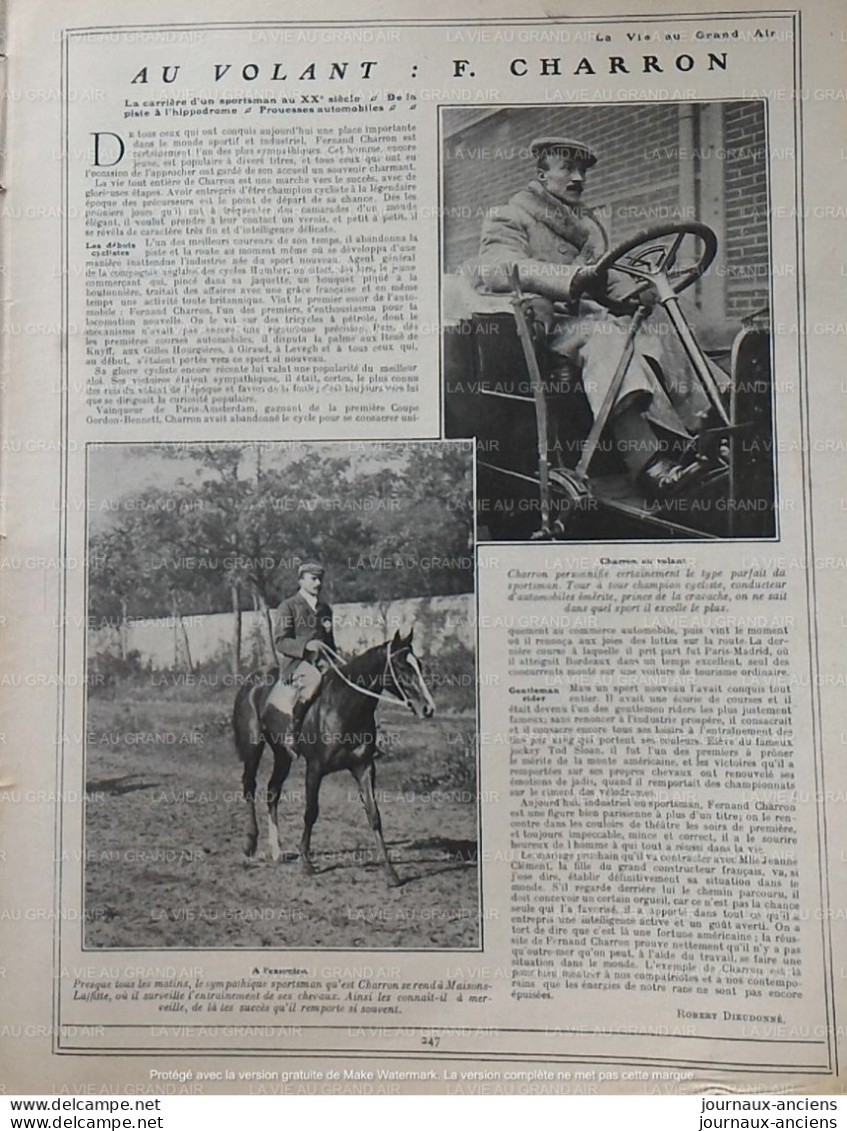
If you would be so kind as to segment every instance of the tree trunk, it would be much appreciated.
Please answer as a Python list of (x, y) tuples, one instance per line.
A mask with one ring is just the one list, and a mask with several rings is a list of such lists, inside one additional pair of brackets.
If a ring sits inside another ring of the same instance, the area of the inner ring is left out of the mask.
[(121, 598), (121, 619), (119, 633), (121, 661), (126, 661), (128, 654), (128, 642), (127, 638), (128, 634), (127, 617), (127, 602), (125, 598)]
[(270, 658), (272, 663), (278, 662), (278, 658), (274, 641), (274, 631), (271, 611), (263, 594), (260, 592), (257, 594), (260, 607), (264, 615), (264, 619), (267, 631)]
[(172, 599), (173, 642), (174, 650), (174, 658), (173, 665), (175, 671), (179, 669), (180, 664), (179, 629), (179, 612), (177, 599), (174, 593)]
[(184, 623), (176, 594), (172, 598), (172, 613), (174, 624), (174, 668), (179, 670), (181, 657), (185, 671), (193, 671), (193, 665), (187, 631)]
[(240, 595), (238, 585), (233, 583), (230, 587), (231, 591), (231, 596), (233, 619), (232, 668), (232, 675), (238, 676), (240, 669), (242, 634), (242, 616), (240, 606)]
[(190, 672), (193, 671), (193, 663), (188, 635), (184, 620), (180, 613), (179, 622), (182, 633), (186, 666), (186, 670)]
[(391, 628), (389, 619), (389, 615), (393, 602), (390, 600), (382, 600), (378, 602), (377, 606), (380, 617), (384, 625), (384, 631), (387, 637), (391, 637)]

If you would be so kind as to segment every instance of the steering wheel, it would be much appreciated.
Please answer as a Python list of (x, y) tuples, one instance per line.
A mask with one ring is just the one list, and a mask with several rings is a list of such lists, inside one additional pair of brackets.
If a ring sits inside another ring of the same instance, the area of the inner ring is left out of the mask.
[[(682, 292), (702, 276), (714, 259), (717, 251), (717, 237), (711, 228), (699, 222), (683, 222), (652, 227), (637, 234), (608, 251), (592, 268), (601, 277), (610, 270), (614, 269), (637, 280), (637, 285), (629, 292), (619, 298), (612, 298), (602, 293), (589, 293), (589, 297), (605, 306), (614, 313), (631, 314), (641, 305), (640, 298), (652, 287), (661, 300)], [(693, 237), (702, 244), (694, 262), (679, 267), (676, 260), (687, 235)]]

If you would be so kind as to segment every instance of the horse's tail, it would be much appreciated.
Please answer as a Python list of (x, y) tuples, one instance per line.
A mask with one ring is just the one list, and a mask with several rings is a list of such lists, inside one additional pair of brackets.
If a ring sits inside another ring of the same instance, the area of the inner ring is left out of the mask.
[(244, 762), (251, 747), (262, 739), (261, 715), (267, 695), (279, 677), (279, 667), (274, 665), (257, 669), (249, 674), (239, 688), (234, 704), (232, 720), (234, 740), (239, 759)]

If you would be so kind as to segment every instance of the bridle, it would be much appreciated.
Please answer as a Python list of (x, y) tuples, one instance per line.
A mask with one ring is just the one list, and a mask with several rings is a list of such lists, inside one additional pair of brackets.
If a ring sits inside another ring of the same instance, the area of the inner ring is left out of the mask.
[[(335, 661), (343, 663), (343, 658), (327, 644), (323, 642), (319, 642), (328, 664), (339, 678), (349, 687), (361, 694), (381, 702), (397, 703), (399, 697), (375, 692), (368, 688), (364, 688), (352, 682), (339, 667)], [(386, 681), (388, 675), (402, 697), (400, 701), (402, 706), (412, 708), (412, 702), (399, 680), (396, 673), (391, 650), (392, 641), (388, 640), (387, 646), (386, 660), (381, 679), (384, 688)]]

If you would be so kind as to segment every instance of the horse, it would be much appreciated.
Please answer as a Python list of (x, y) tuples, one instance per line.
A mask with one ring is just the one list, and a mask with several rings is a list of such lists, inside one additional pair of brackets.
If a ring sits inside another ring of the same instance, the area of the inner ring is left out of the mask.
[(325, 775), (347, 769), (356, 781), (389, 887), (401, 883), (388, 855), (375, 794), (376, 708), (386, 692), (409, 708), (418, 717), (431, 718), (436, 708), (412, 648), (413, 629), (405, 638), (397, 631), (392, 639), (371, 648), (347, 662), (338, 662), (328, 650), (325, 655), (325, 668), (317, 695), (308, 705), (297, 733), (292, 735), (290, 714), (277, 705), (271, 693), (277, 685), (279, 667), (271, 666), (252, 672), (238, 691), (233, 711), (233, 727), (236, 747), (243, 766), (243, 795), (248, 807), (248, 830), (244, 854), (254, 857), (259, 839), (255, 806), (256, 776), (266, 742), (273, 752), (274, 766), (267, 788), (269, 850), (273, 861), (280, 859), (278, 801), (295, 756), (301, 756), (306, 764), (304, 827), (299, 852), (302, 869), (308, 876), (316, 873), (311, 856), (311, 834), (319, 812), (319, 789)]

